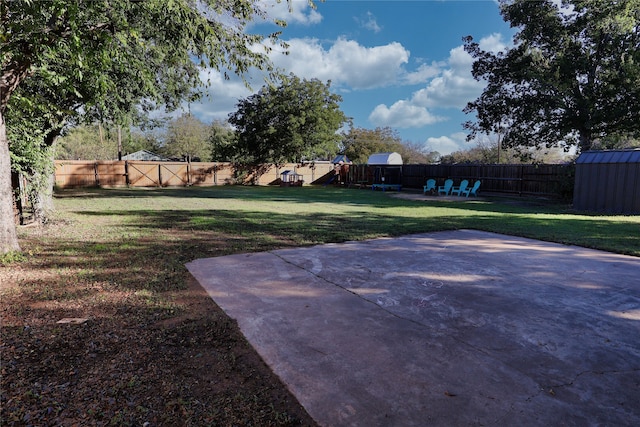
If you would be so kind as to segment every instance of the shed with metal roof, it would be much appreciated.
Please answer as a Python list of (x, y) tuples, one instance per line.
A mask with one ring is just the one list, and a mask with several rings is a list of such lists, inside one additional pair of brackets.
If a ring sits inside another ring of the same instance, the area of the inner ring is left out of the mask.
[(576, 210), (618, 214), (640, 214), (640, 149), (626, 149), (624, 150), (612, 150), (590, 151), (583, 152), (576, 161), (576, 170), (573, 206)]

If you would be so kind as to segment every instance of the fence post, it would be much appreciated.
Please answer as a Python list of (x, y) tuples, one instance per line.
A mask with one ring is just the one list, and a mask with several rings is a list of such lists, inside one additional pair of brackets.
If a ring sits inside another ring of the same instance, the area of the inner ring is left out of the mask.
[(159, 187), (162, 187), (162, 183), (161, 170), (161, 166), (162, 165), (158, 164), (158, 183)]
[(520, 166), (519, 181), (519, 196), (522, 196), (523, 190), (523, 182), (524, 170), (524, 166), (522, 165)]
[(125, 174), (125, 183), (128, 188), (130, 185), (129, 175), (128, 164), (128, 160), (125, 160), (124, 166)]
[(98, 187), (100, 186), (100, 182), (98, 170), (98, 163), (97, 161), (93, 163), (94, 169), (94, 181), (96, 186)]

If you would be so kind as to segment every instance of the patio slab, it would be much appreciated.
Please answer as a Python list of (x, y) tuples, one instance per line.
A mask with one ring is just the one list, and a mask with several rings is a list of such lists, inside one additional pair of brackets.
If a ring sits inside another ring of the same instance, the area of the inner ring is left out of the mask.
[(460, 230), (203, 259), (187, 264), (189, 270), (221, 308), (237, 321), (244, 335), (320, 426), (528, 425), (640, 425), (640, 258), (472, 230)]

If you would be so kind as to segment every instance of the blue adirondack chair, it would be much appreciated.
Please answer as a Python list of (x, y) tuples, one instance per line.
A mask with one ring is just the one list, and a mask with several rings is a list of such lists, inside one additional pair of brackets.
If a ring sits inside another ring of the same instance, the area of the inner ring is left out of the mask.
[(435, 192), (436, 190), (436, 180), (434, 179), (429, 179), (426, 181), (426, 185), (423, 188), (423, 194), (427, 194), (429, 192)]
[(469, 197), (470, 194), (477, 198), (477, 192), (481, 184), (481, 180), (476, 180), (473, 186), (473, 187), (468, 188), (462, 192), (461, 192), (460, 196), (464, 195), (465, 197)]
[(451, 195), (456, 195), (461, 196), (463, 191), (464, 192), (467, 188), (469, 183), (467, 179), (463, 180), (462, 180), (459, 186), (455, 186), (451, 188)]
[(451, 179), (447, 179), (444, 184), (443, 186), (439, 186), (438, 189), (438, 194), (448, 195), (450, 191), (453, 186), (453, 180)]

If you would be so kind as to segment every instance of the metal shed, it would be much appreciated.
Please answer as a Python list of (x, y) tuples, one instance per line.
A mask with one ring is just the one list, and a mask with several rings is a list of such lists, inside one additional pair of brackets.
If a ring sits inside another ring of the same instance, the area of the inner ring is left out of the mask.
[(573, 207), (578, 210), (618, 214), (640, 214), (640, 149), (588, 151), (582, 153), (576, 161), (576, 170)]

